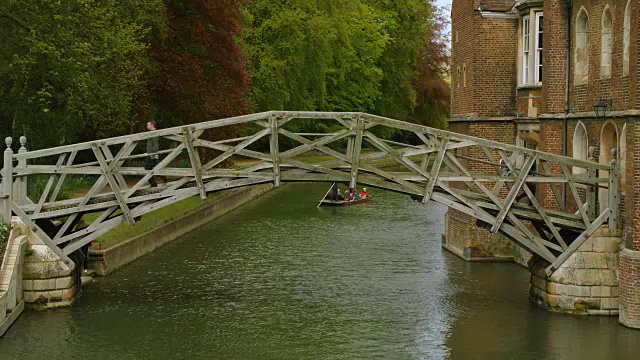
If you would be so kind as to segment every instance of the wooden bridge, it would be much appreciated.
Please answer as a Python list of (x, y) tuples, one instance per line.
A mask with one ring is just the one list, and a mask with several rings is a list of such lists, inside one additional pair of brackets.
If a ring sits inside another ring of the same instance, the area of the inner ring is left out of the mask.
[[(193, 196), (205, 199), (209, 192), (271, 182), (277, 187), (283, 182), (348, 182), (352, 188), (359, 184), (408, 194), (424, 202), (435, 201), (474, 217), (493, 232), (501, 232), (520, 245), (549, 262), (549, 273), (560, 266), (594, 231), (607, 222), (612, 229), (617, 227), (619, 197), (618, 188), (618, 165), (583, 161), (362, 113), (268, 112), (41, 150), (26, 151), (26, 138), (20, 138), (22, 147), (14, 155), (9, 137), (4, 157), (1, 216), (5, 219), (14, 214), (35, 231), (46, 244), (65, 261), (69, 261), (67, 256), (123, 222), (133, 225), (140, 216)], [(95, 178), (88, 192), (61, 199), (66, 184), (76, 177)], [(27, 196), (27, 182), (34, 177), (45, 177), (44, 189), (33, 200)], [(156, 154), (145, 153), (145, 142), (152, 138), (161, 138), (163, 146)], [(606, 209), (598, 209), (596, 198), (601, 188), (609, 189)], [(167, 182), (154, 189), (147, 184), (152, 176), (165, 177)], [(151, 155), (158, 155), (159, 160), (154, 168), (147, 170), (142, 164)], [(88, 214), (98, 213), (86, 227), (78, 228), (79, 221)], [(303, 161), (307, 153), (326, 155), (319, 162)], [(300, 122), (305, 122), (305, 128), (318, 128), (316, 133), (296, 133)], [(237, 133), (240, 124), (245, 137), (221, 138), (221, 134)]]

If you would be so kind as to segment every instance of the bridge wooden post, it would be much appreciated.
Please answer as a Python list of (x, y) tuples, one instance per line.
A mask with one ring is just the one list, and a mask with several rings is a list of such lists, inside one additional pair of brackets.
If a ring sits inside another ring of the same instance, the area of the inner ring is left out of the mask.
[(269, 120), (271, 132), (270, 137), (270, 152), (272, 160), (273, 166), (273, 175), (274, 187), (280, 187), (281, 180), (280, 169), (279, 139), (278, 136), (278, 119), (274, 116), (270, 116)]
[(616, 159), (617, 155), (616, 148), (611, 150), (612, 159), (611, 164), (611, 168), (609, 172), (609, 181), (608, 202), (608, 206), (610, 211), (609, 220), (609, 229), (614, 230), (618, 230), (618, 223), (619, 201), (620, 197), (619, 192), (619, 165)]
[(5, 222), (11, 222), (13, 194), (13, 150), (11, 149), (12, 141), (12, 137), (6, 137), (5, 142), (7, 147), (4, 152), (4, 167), (2, 171), (2, 205), (0, 209), (0, 215)]
[(185, 141), (185, 145), (187, 149), (195, 180), (202, 200), (206, 200), (207, 196), (205, 188), (203, 183), (202, 172), (202, 166), (199, 154), (198, 153), (193, 144), (194, 138), (192, 130), (188, 127), (183, 127), (183, 133)]
[[(440, 143), (437, 155), (435, 159), (425, 191), (423, 196), (422, 203), (425, 204), (431, 200), (431, 197), (437, 181), (441, 167), (443, 163), (446, 154), (449, 141), (449, 137), (443, 137)], [(425, 171), (428, 164), (426, 162), (425, 167)]]
[[(15, 202), (19, 205), (27, 205), (27, 176), (20, 176), (14, 183), (14, 198)], [(19, 138), (21, 146), (17, 153), (22, 154), (27, 153), (26, 143), (27, 139), (24, 135)], [(26, 169), (27, 165), (27, 161), (24, 157), (18, 160), (18, 169)]]
[(359, 166), (359, 162), (363, 139), (364, 129), (364, 122), (361, 116), (359, 114), (356, 118), (356, 122), (355, 127), (356, 133), (355, 138), (352, 145), (351, 154), (351, 168), (350, 189), (356, 187), (357, 183), (358, 172)]
[[(588, 204), (588, 215), (590, 219), (596, 219), (597, 199), (598, 188), (597, 183), (595, 183), (588, 186), (587, 189), (586, 200)], [(590, 179), (593, 179), (597, 177), (597, 169), (591, 167), (587, 169), (587, 174)], [(589, 156), (588, 160), (592, 162), (596, 162), (595, 155), (595, 147), (591, 146), (589, 149)]]

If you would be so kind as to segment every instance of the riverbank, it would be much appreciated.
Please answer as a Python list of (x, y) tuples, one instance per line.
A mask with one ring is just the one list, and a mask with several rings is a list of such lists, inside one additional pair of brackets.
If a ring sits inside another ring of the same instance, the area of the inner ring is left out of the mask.
[(82, 295), (69, 310), (25, 313), (0, 342), (1, 358), (26, 360), (91, 354), (91, 358), (165, 358), (167, 354), (180, 354), (182, 358), (263, 359), (316, 359), (319, 353), (328, 358), (363, 359), (575, 359), (633, 359), (640, 345), (640, 333), (620, 326), (614, 317), (577, 317), (552, 313), (528, 303), (530, 272), (512, 263), (467, 263), (441, 249), (439, 239), (444, 230), (442, 219), (446, 208), (433, 202), (426, 205), (412, 201), (406, 195), (374, 190), (375, 198), (368, 204), (334, 209), (314, 207), (327, 185), (292, 182), (188, 234), (188, 240), (169, 244), (84, 288)]
[(124, 223), (93, 242), (88, 254), (88, 268), (95, 270), (97, 275), (105, 275), (141, 257), (195, 229), (259, 197), (273, 189), (273, 185), (270, 183), (228, 190), (212, 194), (204, 201), (196, 197), (186, 199), (171, 206), (160, 209), (155, 212), (144, 217), (133, 226)]

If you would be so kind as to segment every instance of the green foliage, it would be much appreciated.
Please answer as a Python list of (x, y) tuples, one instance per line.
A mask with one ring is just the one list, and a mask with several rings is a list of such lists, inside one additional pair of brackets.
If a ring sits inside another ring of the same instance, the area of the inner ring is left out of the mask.
[[(11, 229), (11, 225), (3, 219), (0, 219), (0, 249), (2, 249), (6, 243), (6, 240), (9, 234)], [(0, 264), (2, 259), (0, 257)]]
[(418, 52), (427, 39), (428, 21), (430, 17), (431, 6), (429, 2), (422, 0), (363, 0), (364, 2), (377, 9), (380, 15), (380, 20), (383, 24), (383, 31), (389, 35), (391, 39), (380, 60), (380, 66), (385, 74), (381, 82), (383, 93), (376, 103), (375, 113), (394, 118), (403, 118), (412, 112), (416, 104), (416, 92), (411, 83), (414, 77)]
[(253, 78), (252, 97), (260, 110), (312, 110), (335, 111), (365, 111), (371, 108), (380, 94), (380, 84), (383, 74), (377, 63), (388, 40), (375, 16), (375, 10), (359, 1), (327, 0), (256, 0), (248, 3), (244, 9), (246, 24), (243, 43), (249, 54), (250, 68)]
[(14, 136), (27, 135), (32, 148), (40, 148), (125, 133), (129, 132), (134, 100), (144, 91), (144, 75), (149, 66), (147, 48), (153, 34), (160, 36), (165, 32), (162, 0), (66, 0), (14, 0), (0, 4), (0, 36), (8, 41), (0, 48), (0, 120), (3, 129), (11, 129)]
[[(446, 76), (449, 53), (443, 43), (443, 17), (434, 12), (434, 5), (428, 0), (3, 0), (0, 4), (0, 137), (27, 135), (30, 150), (136, 132), (147, 119), (154, 118), (164, 127), (237, 115), (256, 110), (362, 111), (428, 125), (442, 126), (447, 115), (449, 92)], [(331, 132), (334, 125), (302, 120), (293, 124), (292, 131)], [(400, 136), (380, 127), (371, 130), (384, 137)], [(213, 136), (224, 137), (241, 131), (235, 127), (231, 132), (218, 132)]]
[[(91, 188), (96, 180), (96, 176), (87, 176), (71, 175), (66, 177), (60, 192), (57, 197), (57, 200), (64, 200), (72, 198), (73, 193)], [(50, 177), (45, 175), (32, 175), (34, 176), (29, 176), (27, 186), (27, 193), (29, 198), (37, 202), (40, 198), (48, 182)]]
[[(429, 0), (252, 0), (243, 8), (246, 26), (242, 40), (249, 57), (253, 83), (251, 95), (260, 111), (275, 110), (360, 111), (431, 125), (441, 126), (448, 111), (448, 84), (444, 81), (448, 68), (448, 55), (443, 31), (444, 19)], [(327, 128), (314, 128), (313, 122), (297, 122), (298, 130), (323, 133)], [(374, 129), (380, 136), (391, 137), (398, 135), (387, 129)]]

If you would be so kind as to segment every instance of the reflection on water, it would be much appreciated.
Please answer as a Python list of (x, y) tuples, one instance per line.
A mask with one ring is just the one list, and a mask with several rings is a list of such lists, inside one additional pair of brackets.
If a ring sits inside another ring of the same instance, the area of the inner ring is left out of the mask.
[(315, 209), (316, 200), (327, 190), (325, 185), (296, 184), (284, 187), (150, 255), (85, 288), (82, 298), (69, 309), (38, 313), (26, 313), (0, 341), (0, 358), (121, 358), (125, 359), (186, 357), (232, 359), (515, 359), (626, 358), (640, 347), (640, 333), (620, 327), (614, 318), (581, 318), (550, 314), (527, 303), (528, 271), (512, 264), (468, 264), (440, 249), (444, 208), (434, 204), (426, 206), (410, 201), (408, 196), (379, 192), (370, 204), (341, 208)]

